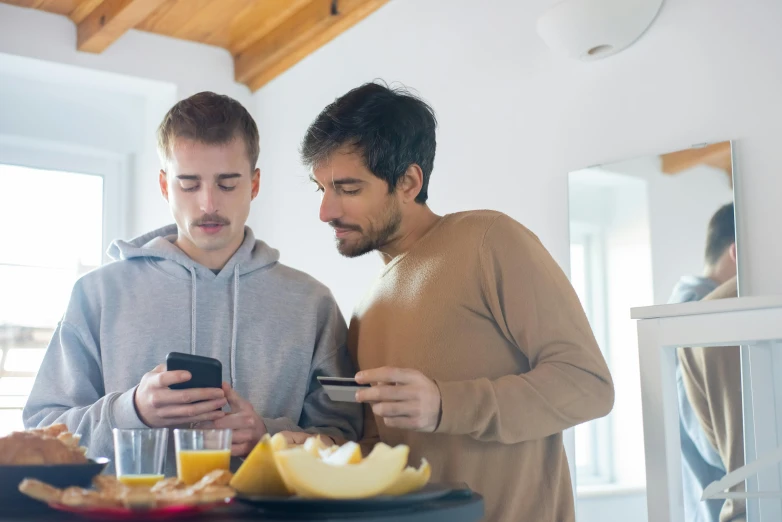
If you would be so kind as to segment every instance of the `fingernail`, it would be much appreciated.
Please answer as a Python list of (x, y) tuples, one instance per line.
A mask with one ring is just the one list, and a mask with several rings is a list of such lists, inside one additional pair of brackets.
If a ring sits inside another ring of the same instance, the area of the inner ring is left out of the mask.
[(361, 392), (356, 392), (355, 395), (355, 399), (360, 402), (361, 400)]
[(358, 372), (355, 376), (354, 378), (356, 379), (360, 379), (363, 378), (363, 372)]

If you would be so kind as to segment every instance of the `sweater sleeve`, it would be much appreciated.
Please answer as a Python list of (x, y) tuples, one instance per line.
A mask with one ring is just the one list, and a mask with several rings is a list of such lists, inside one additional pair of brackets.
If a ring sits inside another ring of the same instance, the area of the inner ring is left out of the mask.
[[(65, 423), (70, 431), (81, 436), (81, 444), (89, 449), (89, 458), (113, 456), (113, 428), (146, 428), (135, 410), (134, 401), (135, 386), (123, 393), (105, 393), (98, 344), (90, 335), (73, 324), (63, 320), (58, 326), (49, 345), (23, 412), (24, 424), (26, 428), (44, 427), (55, 423)], [(76, 302), (69, 305), (69, 315), (73, 316), (80, 312)]]
[(614, 389), (610, 374), (576, 294), (565, 275), (534, 234), (507, 216), (500, 215), (487, 230), (480, 249), (484, 299), (499, 330), (529, 361), (530, 371), (519, 375), (508, 375), (492, 380), (486, 378), (461, 381), (438, 381), (442, 400), (442, 417), (436, 432), (468, 435), (478, 440), (510, 444), (547, 437), (578, 424), (608, 414), (613, 407)]

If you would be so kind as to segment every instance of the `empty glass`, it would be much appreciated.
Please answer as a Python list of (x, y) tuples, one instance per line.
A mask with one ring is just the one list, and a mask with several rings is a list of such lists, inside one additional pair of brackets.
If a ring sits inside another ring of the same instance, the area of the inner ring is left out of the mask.
[(167, 448), (168, 428), (118, 429), (113, 430), (115, 456), (116, 474), (120, 482), (131, 486), (144, 487), (152, 486), (164, 477), (164, 465)]

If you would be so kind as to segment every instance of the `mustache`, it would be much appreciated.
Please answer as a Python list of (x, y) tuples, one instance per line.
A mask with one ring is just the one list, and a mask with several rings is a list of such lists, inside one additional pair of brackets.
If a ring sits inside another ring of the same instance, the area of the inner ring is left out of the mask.
[(338, 220), (329, 221), (329, 225), (333, 228), (337, 229), (351, 230), (361, 232), (361, 227), (354, 225), (349, 225), (342, 222)]
[(201, 226), (206, 224), (227, 225), (231, 224), (229, 220), (217, 214), (206, 214), (193, 221), (193, 226)]

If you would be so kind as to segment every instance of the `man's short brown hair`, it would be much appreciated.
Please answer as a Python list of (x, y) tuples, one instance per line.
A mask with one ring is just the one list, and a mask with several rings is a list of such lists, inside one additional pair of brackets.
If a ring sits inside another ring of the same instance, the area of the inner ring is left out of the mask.
[(237, 101), (227, 96), (206, 91), (198, 93), (175, 104), (166, 115), (157, 130), (158, 152), (163, 164), (170, 156), (175, 138), (184, 138), (211, 145), (219, 145), (226, 144), (238, 137), (244, 140), (246, 147), (251, 169), (255, 170), (259, 154), (259, 134), (255, 121), (246, 109)]

